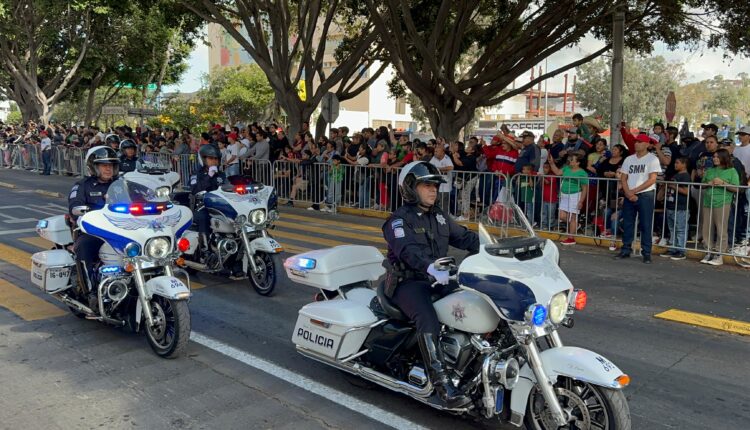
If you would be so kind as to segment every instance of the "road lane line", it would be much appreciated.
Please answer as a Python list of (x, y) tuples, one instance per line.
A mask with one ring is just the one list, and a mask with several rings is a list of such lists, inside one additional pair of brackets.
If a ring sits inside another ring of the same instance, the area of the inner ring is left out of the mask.
[(0, 230), (0, 235), (9, 235), (23, 233), (27, 233), (36, 232), (36, 228), (27, 228), (25, 229), (4, 230)]
[(274, 224), (280, 227), (284, 227), (296, 230), (303, 231), (317, 232), (318, 233), (363, 241), (372, 242), (380, 244), (386, 243), (382, 236), (378, 237), (371, 234), (367, 234), (355, 233), (342, 230), (332, 230), (328, 227), (318, 227), (296, 223), (280, 221), (275, 221)]
[(0, 259), (22, 269), (22, 270), (31, 272), (31, 254), (14, 247), (13, 247), (0, 243)]
[[(285, 231), (273, 230), (272, 236), (313, 244), (331, 247), (342, 245), (351, 245), (351, 243), (328, 239), (320, 237), (293, 233)], [(385, 253), (386, 249), (379, 249), (380, 253)], [(331, 233), (330, 236), (336, 236), (336, 233)]]
[(4, 307), (17, 315), (27, 321), (34, 321), (62, 316), (68, 313), (52, 304), (5, 280), (0, 278), (0, 307)]
[(23, 242), (31, 245), (35, 247), (43, 250), (47, 250), (51, 249), (54, 244), (50, 241), (41, 237), (37, 236), (35, 237), (30, 237), (20, 238), (19, 240)]
[(374, 232), (380, 234), (382, 234), (381, 228), (362, 224), (357, 224), (327, 219), (322, 219), (287, 213), (280, 213), (280, 219), (283, 220), (289, 219), (307, 222), (340, 227), (345, 227), (357, 230)]
[(354, 397), (310, 379), (302, 375), (274, 364), (262, 358), (243, 351), (214, 339), (193, 331), (191, 335), (191, 340), (221, 354), (234, 359), (254, 368), (321, 397), (390, 427), (398, 429), (425, 429), (418, 424)]
[(703, 314), (684, 311), (676, 309), (671, 309), (655, 315), (656, 318), (707, 328), (733, 333), (750, 336), (750, 322), (747, 322), (712, 316)]

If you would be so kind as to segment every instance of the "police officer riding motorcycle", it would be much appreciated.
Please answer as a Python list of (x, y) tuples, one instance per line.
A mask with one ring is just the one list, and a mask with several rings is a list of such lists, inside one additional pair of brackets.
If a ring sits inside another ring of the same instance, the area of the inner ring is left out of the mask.
[(435, 204), (439, 185), (446, 182), (436, 167), (430, 163), (419, 161), (406, 165), (399, 176), (399, 184), (405, 204), (394, 212), (382, 228), (388, 247), (386, 280), (385, 293), (416, 326), (418, 333), (418, 342), (423, 359), (440, 399), (450, 408), (461, 407), (472, 401), (456, 388), (446, 375), (443, 353), (438, 344), (441, 326), (434, 308), (432, 296), (436, 294), (442, 296), (451, 290), (449, 272), (442, 267), (439, 260), (447, 256), (449, 245), (476, 254), (479, 249), (479, 238), (477, 234), (456, 223)]
[[(192, 199), (196, 199), (198, 193), (214, 191), (227, 182), (225, 174), (219, 170), (219, 165), (221, 158), (221, 154), (218, 148), (212, 145), (202, 145), (199, 154), (202, 163), (202, 167), (197, 174), (192, 177), (190, 181)], [(210, 225), (210, 217), (207, 209), (204, 207), (194, 212), (194, 220), (198, 227), (199, 233), (199, 245), (202, 250), (208, 249), (208, 238), (211, 232)], [(195, 207), (194, 202), (192, 207)]]
[(114, 150), (116, 153), (120, 151), (120, 148), (121, 140), (119, 136), (115, 134), (110, 134), (105, 137), (105, 145)]
[(139, 159), (136, 153), (137, 151), (137, 147), (135, 143), (130, 139), (126, 139), (121, 142), (119, 146), (121, 153), (120, 160), (119, 171), (123, 174), (130, 172), (135, 171), (138, 163)]
[[(97, 146), (89, 150), (86, 156), (86, 165), (89, 176), (76, 183), (71, 190), (69, 197), (69, 213), (74, 224), (77, 217), (73, 212), (73, 208), (81, 206), (87, 206), (92, 210), (104, 208), (106, 198), (106, 194), (112, 182), (117, 178), (119, 171), (119, 160), (116, 153), (112, 148), (104, 146)], [(99, 257), (99, 251), (104, 242), (99, 238), (82, 233), (76, 238), (74, 248), (77, 261), (82, 263), (89, 280), (93, 280), (94, 266)], [(89, 301), (93, 302), (91, 307), (96, 308), (97, 295), (93, 288), (89, 294)]]

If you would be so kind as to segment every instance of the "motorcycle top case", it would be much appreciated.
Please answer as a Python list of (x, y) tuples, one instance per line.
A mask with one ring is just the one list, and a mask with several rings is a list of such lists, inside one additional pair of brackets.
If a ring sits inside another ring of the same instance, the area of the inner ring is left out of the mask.
[(36, 253), (32, 255), (31, 281), (35, 285), (44, 291), (51, 294), (64, 290), (70, 286), (69, 281), (72, 269), (75, 263), (69, 252), (65, 250), (50, 250)]
[(74, 242), (71, 233), (70, 228), (67, 224), (64, 215), (59, 215), (40, 220), (37, 224), (37, 233), (43, 238), (57, 244), (66, 245)]
[(287, 274), (292, 281), (329, 291), (336, 291), (342, 286), (367, 281), (376, 281), (386, 272), (382, 266), (383, 256), (377, 248), (369, 246), (353, 245), (342, 245), (336, 247), (312, 251), (287, 258), (284, 265)]
[(378, 320), (366, 305), (347, 300), (338, 299), (307, 304), (300, 310), (293, 334), (292, 340), (298, 347), (310, 350), (333, 359), (343, 359), (359, 351), (370, 331), (370, 326)]

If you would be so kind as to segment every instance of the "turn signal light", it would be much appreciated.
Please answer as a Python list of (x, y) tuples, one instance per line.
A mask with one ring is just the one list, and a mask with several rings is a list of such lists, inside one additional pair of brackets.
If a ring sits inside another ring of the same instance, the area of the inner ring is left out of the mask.
[(182, 257), (180, 257), (175, 260), (175, 263), (177, 266), (184, 267), (185, 263), (185, 259)]
[(578, 290), (576, 295), (575, 300), (574, 306), (577, 311), (583, 310), (586, 306), (587, 302), (587, 293), (583, 290)]
[(127, 263), (124, 269), (126, 272), (131, 273), (135, 270), (135, 266), (131, 263)]
[(630, 378), (628, 375), (624, 374), (615, 379), (615, 380), (622, 388), (627, 387), (630, 383)]
[(181, 252), (186, 252), (190, 247), (190, 243), (188, 239), (183, 237), (184, 238), (179, 239), (178, 243), (177, 244), (178, 250)]

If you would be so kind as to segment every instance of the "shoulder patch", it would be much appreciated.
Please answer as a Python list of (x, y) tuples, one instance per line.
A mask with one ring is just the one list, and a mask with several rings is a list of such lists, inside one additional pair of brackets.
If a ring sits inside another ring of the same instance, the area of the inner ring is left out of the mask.
[(195, 185), (197, 182), (197, 176), (192, 176), (190, 180), (190, 184), (193, 185)]
[(403, 225), (403, 219), (399, 218), (398, 219), (394, 219), (391, 223), (391, 227), (395, 229), (395, 228), (402, 227)]
[(395, 228), (393, 232), (394, 232), (394, 237), (397, 238), (401, 238), (405, 237), (405, 233), (403, 228), (401, 227), (397, 227), (399, 228)]

